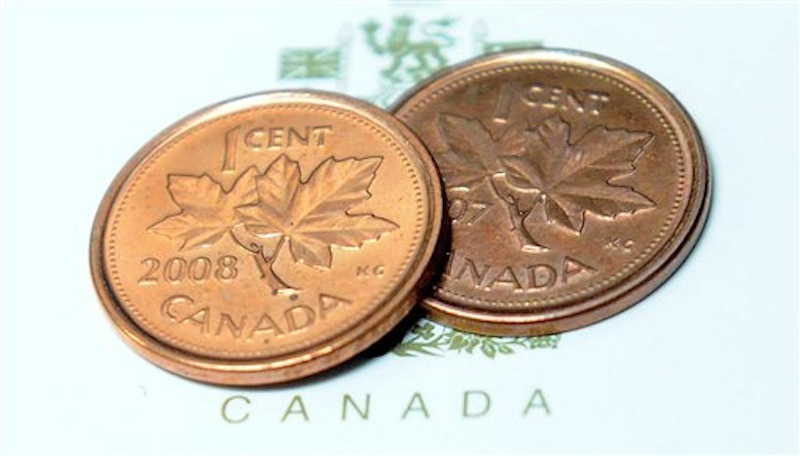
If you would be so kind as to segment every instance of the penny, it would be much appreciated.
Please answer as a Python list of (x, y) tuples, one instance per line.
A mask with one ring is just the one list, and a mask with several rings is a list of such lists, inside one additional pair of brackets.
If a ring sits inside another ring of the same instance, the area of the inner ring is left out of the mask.
[(356, 355), (392, 329), (415, 306), (425, 282), (431, 275), (432, 258), (443, 220), (443, 199), (436, 168), (425, 147), (407, 128), (383, 110), (347, 97), (319, 92), (279, 92), (257, 94), (217, 104), (184, 118), (147, 143), (118, 174), (99, 208), (91, 238), (91, 264), (95, 286), (107, 313), (122, 335), (142, 356), (170, 371), (199, 381), (235, 385), (254, 385), (284, 382), (327, 369)]
[(674, 98), (654, 80), (627, 65), (592, 54), (562, 50), (533, 50), (497, 54), (472, 60), (421, 83), (392, 108), (396, 115), (416, 132), (430, 150), (443, 175), (453, 240), (444, 273), (425, 305), (435, 319), (464, 330), (493, 335), (532, 335), (556, 333), (588, 325), (628, 308), (659, 286), (683, 261), (695, 243), (705, 221), (709, 203), (709, 174), (702, 143), (691, 119)]

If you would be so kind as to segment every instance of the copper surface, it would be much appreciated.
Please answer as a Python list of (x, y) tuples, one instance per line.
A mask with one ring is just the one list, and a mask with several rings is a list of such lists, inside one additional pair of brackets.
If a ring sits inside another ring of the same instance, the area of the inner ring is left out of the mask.
[(306, 376), (334, 366), (362, 351), (396, 325), (418, 300), (423, 281), (430, 276), (430, 264), (442, 223), (442, 193), (434, 164), (422, 143), (394, 117), (368, 104), (347, 97), (319, 92), (277, 92), (258, 94), (228, 101), (194, 113), (167, 129), (140, 150), (116, 177), (99, 209), (91, 239), (92, 273), (102, 304), (123, 336), (139, 353), (165, 369), (193, 379), (222, 384), (251, 385), (282, 382)]
[(396, 115), (416, 132), (432, 153), (443, 176), (452, 226), (452, 243), (447, 266), (431, 297), (424, 303), (434, 318), (461, 329), (485, 334), (528, 335), (555, 333), (591, 324), (617, 313), (639, 301), (658, 286), (680, 265), (695, 243), (706, 218), (709, 202), (709, 174), (702, 144), (691, 119), (674, 98), (655, 81), (631, 67), (600, 56), (566, 50), (534, 50), (497, 54), (470, 61), (425, 81), (392, 108)]

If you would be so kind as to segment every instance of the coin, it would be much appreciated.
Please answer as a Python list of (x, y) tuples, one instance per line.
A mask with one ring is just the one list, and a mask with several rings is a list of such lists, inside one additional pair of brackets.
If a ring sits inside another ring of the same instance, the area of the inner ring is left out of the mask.
[(452, 236), (448, 263), (431, 297), (424, 302), (432, 317), (460, 329), (492, 335), (532, 335), (556, 333), (588, 325), (628, 308), (660, 285), (684, 261), (703, 227), (710, 202), (709, 174), (702, 144), (692, 120), (671, 94), (652, 79), (627, 65), (593, 54), (563, 50), (529, 50), (490, 55), (464, 63), (421, 83), (392, 108), (396, 115), (416, 132), (431, 151), (444, 179)]
[(145, 145), (118, 174), (98, 210), (91, 238), (91, 266), (96, 289), (108, 315), (130, 345), (143, 356), (167, 370), (200, 381), (233, 385), (271, 384), (304, 377), (343, 362), (368, 347), (397, 324), (417, 302), (425, 280), (431, 276), (432, 258), (442, 224), (443, 197), (436, 168), (425, 147), (409, 130), (389, 114), (366, 103), (338, 95), (312, 91), (263, 93), (219, 103), (182, 119)]

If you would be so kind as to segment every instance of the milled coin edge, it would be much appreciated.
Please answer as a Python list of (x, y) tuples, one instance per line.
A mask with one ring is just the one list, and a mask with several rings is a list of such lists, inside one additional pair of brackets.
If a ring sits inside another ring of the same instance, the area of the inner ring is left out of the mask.
[[(281, 383), (305, 377), (335, 367), (366, 349), (386, 334), (407, 315), (422, 296), (422, 291), (434, 277), (433, 271), (441, 267), (434, 253), (439, 247), (444, 217), (443, 210), (444, 202), (440, 176), (432, 158), (424, 145), (409, 128), (389, 114), (364, 101), (340, 94), (313, 90), (292, 91), (282, 90), (256, 93), (226, 100), (196, 111), (175, 122), (145, 144), (120, 170), (105, 193), (95, 216), (90, 239), (90, 267), (96, 292), (109, 318), (127, 343), (142, 356), (163, 369), (194, 380), (225, 385), (261, 385)], [(167, 143), (186, 130), (222, 115), (252, 106), (253, 101), (266, 99), (276, 102), (303, 102), (302, 98), (325, 103), (363, 116), (383, 127), (403, 146), (413, 151), (407, 157), (414, 163), (423, 179), (421, 185), (428, 194), (426, 199), (429, 216), (418, 249), (420, 255), (399, 282), (399, 286), (385, 303), (386, 312), (377, 312), (365, 318), (359, 326), (362, 330), (339, 335), (317, 347), (268, 359), (236, 360), (221, 360), (193, 354), (165, 343), (153, 337), (130, 318), (121, 306), (110, 285), (103, 261), (104, 237), (113, 204), (127, 180), (158, 145)]]
[(430, 93), (459, 79), (488, 69), (517, 64), (561, 64), (583, 68), (616, 78), (649, 95), (664, 110), (688, 148), (693, 174), (687, 207), (675, 229), (676, 236), (655, 252), (645, 266), (620, 284), (597, 295), (541, 312), (531, 309), (520, 311), (490, 311), (471, 309), (457, 303), (449, 303), (430, 295), (422, 302), (432, 319), (461, 330), (487, 335), (506, 336), (512, 335), (527, 336), (554, 334), (590, 325), (617, 314), (639, 302), (662, 285), (685, 261), (697, 242), (705, 226), (711, 203), (711, 173), (705, 148), (695, 122), (677, 98), (655, 79), (628, 64), (600, 55), (576, 50), (548, 48), (547, 49), (519, 50), (495, 53), (478, 57), (440, 71), (414, 86), (388, 109), (403, 121), (404, 107), (410, 110), (426, 98), (423, 93)]

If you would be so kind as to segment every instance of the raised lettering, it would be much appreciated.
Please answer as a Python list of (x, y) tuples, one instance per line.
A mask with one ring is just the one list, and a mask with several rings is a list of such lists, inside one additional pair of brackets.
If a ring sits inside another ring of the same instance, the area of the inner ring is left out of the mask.
[(356, 267), (356, 277), (363, 278), (382, 277), (385, 273), (385, 265), (360, 265)]
[(268, 128), (268, 136), (267, 149), (275, 149), (280, 148), (284, 145), (282, 142), (284, 134), (284, 127), (277, 127), (273, 128)]
[(219, 336), (222, 332), (224, 328), (228, 328), (233, 337), (237, 339), (241, 337), (244, 328), (247, 320), (246, 316), (242, 316), (239, 320), (238, 324), (233, 321), (233, 317), (226, 313), (221, 313), (219, 322), (215, 331), (215, 335)]
[(204, 333), (208, 332), (208, 319), (209, 307), (203, 307), (195, 312), (179, 320), (178, 319), (178, 323), (187, 323), (196, 325), (200, 328), (200, 332)]
[(332, 133), (332, 126), (328, 125), (324, 125), (320, 126), (316, 126), (312, 127), (312, 131), (316, 134), (317, 138), (316, 146), (324, 146), (325, 142), (326, 133)]
[(602, 105), (608, 102), (610, 98), (608, 94), (586, 90), (576, 90), (566, 87), (552, 86), (539, 83), (535, 83), (530, 85), (525, 91), (522, 97), (523, 101), (530, 106), (545, 109), (576, 112), (582, 114), (599, 115)]
[[(545, 263), (529, 265), (501, 265), (479, 264), (467, 257), (461, 257), (457, 259), (450, 259), (445, 269), (445, 276), (452, 280), (465, 282), (477, 289), (483, 289), (487, 291), (498, 289), (511, 290), (517, 292), (542, 290), (551, 288), (560, 283), (565, 284), (581, 274), (589, 274), (597, 272), (594, 268), (580, 261), (570, 257), (555, 260), (550, 264)], [(451, 275), (452, 270), (458, 271), (455, 275)]]
[(469, 273), (469, 277), (475, 286), (479, 286), (482, 284), (485, 277), (489, 269), (489, 265), (485, 265), (480, 273), (479, 273), (475, 264), (471, 259), (465, 257), (461, 268), (454, 278), (459, 281), (464, 275), (467, 271)]
[(333, 134), (333, 127), (329, 125), (293, 125), (289, 126), (273, 125), (264, 125), (251, 128), (241, 135), (238, 128), (230, 130), (226, 135), (226, 141), (225, 164), (222, 170), (233, 171), (236, 164), (235, 159), (239, 143), (243, 142), (245, 148), (251, 152), (271, 151), (293, 147), (324, 147), (328, 135)]
[(249, 131), (245, 137), (244, 143), (251, 151), (256, 152), (263, 150), (263, 144), (265, 133), (264, 128), (256, 128)]
[(522, 285), (511, 267), (507, 266), (498, 274), (492, 279), (487, 287), (487, 291), (498, 286), (506, 288), (510, 287), (520, 291), (523, 289)]
[(138, 283), (141, 285), (150, 285), (157, 284), (158, 280), (157, 274), (160, 264), (159, 260), (152, 258), (147, 258), (141, 262), (147, 269), (144, 275), (139, 279)]
[(352, 304), (352, 301), (342, 298), (330, 295), (320, 294), (319, 299), (319, 313), (320, 319), (324, 319), (327, 317), (328, 313), (339, 307), (343, 305), (346, 306)]
[[(272, 333), (276, 336), (281, 335), (284, 333), (271, 317), (267, 313), (263, 313), (257, 323), (250, 332), (247, 339), (252, 339), (254, 335), (264, 333)], [(266, 338), (263, 342), (267, 342)]]
[(580, 274), (584, 272), (595, 272), (595, 269), (573, 258), (569, 257), (565, 257), (563, 265), (562, 280), (565, 283), (567, 283), (571, 277)]
[(515, 84), (507, 83), (502, 86), (494, 111), (492, 115), (492, 119), (494, 122), (504, 124), (508, 122), (509, 114), (513, 97), (513, 93), (516, 89)]
[(284, 314), (287, 324), (289, 332), (295, 332), (306, 328), (312, 325), (315, 321), (315, 313), (310, 307), (303, 305), (297, 305), (286, 310)]
[(226, 132), (225, 137), (225, 147), (223, 159), (222, 171), (227, 173), (230, 172), (235, 172), (240, 131), (240, 126), (237, 126)]
[(469, 202), (462, 198), (454, 197), (450, 197), (448, 204), (448, 213), (452, 222), (455, 223), (464, 223), (467, 225), (471, 225), (483, 217), (490, 209), (493, 205), (492, 203), (482, 202), (481, 201)]
[(536, 289), (542, 289), (551, 287), (556, 283), (557, 275), (555, 269), (548, 265), (543, 264), (528, 266), (529, 288)]
[(175, 322), (179, 319), (172, 307), (183, 304), (191, 305), (194, 304), (194, 300), (188, 296), (182, 295), (178, 295), (167, 298), (162, 304), (161, 309), (161, 314), (167, 317), (171, 322)]
[(287, 143), (287, 147), (293, 146), (296, 142), (302, 145), (308, 145), (310, 132), (310, 127), (304, 126), (302, 135), (296, 128), (288, 127)]

